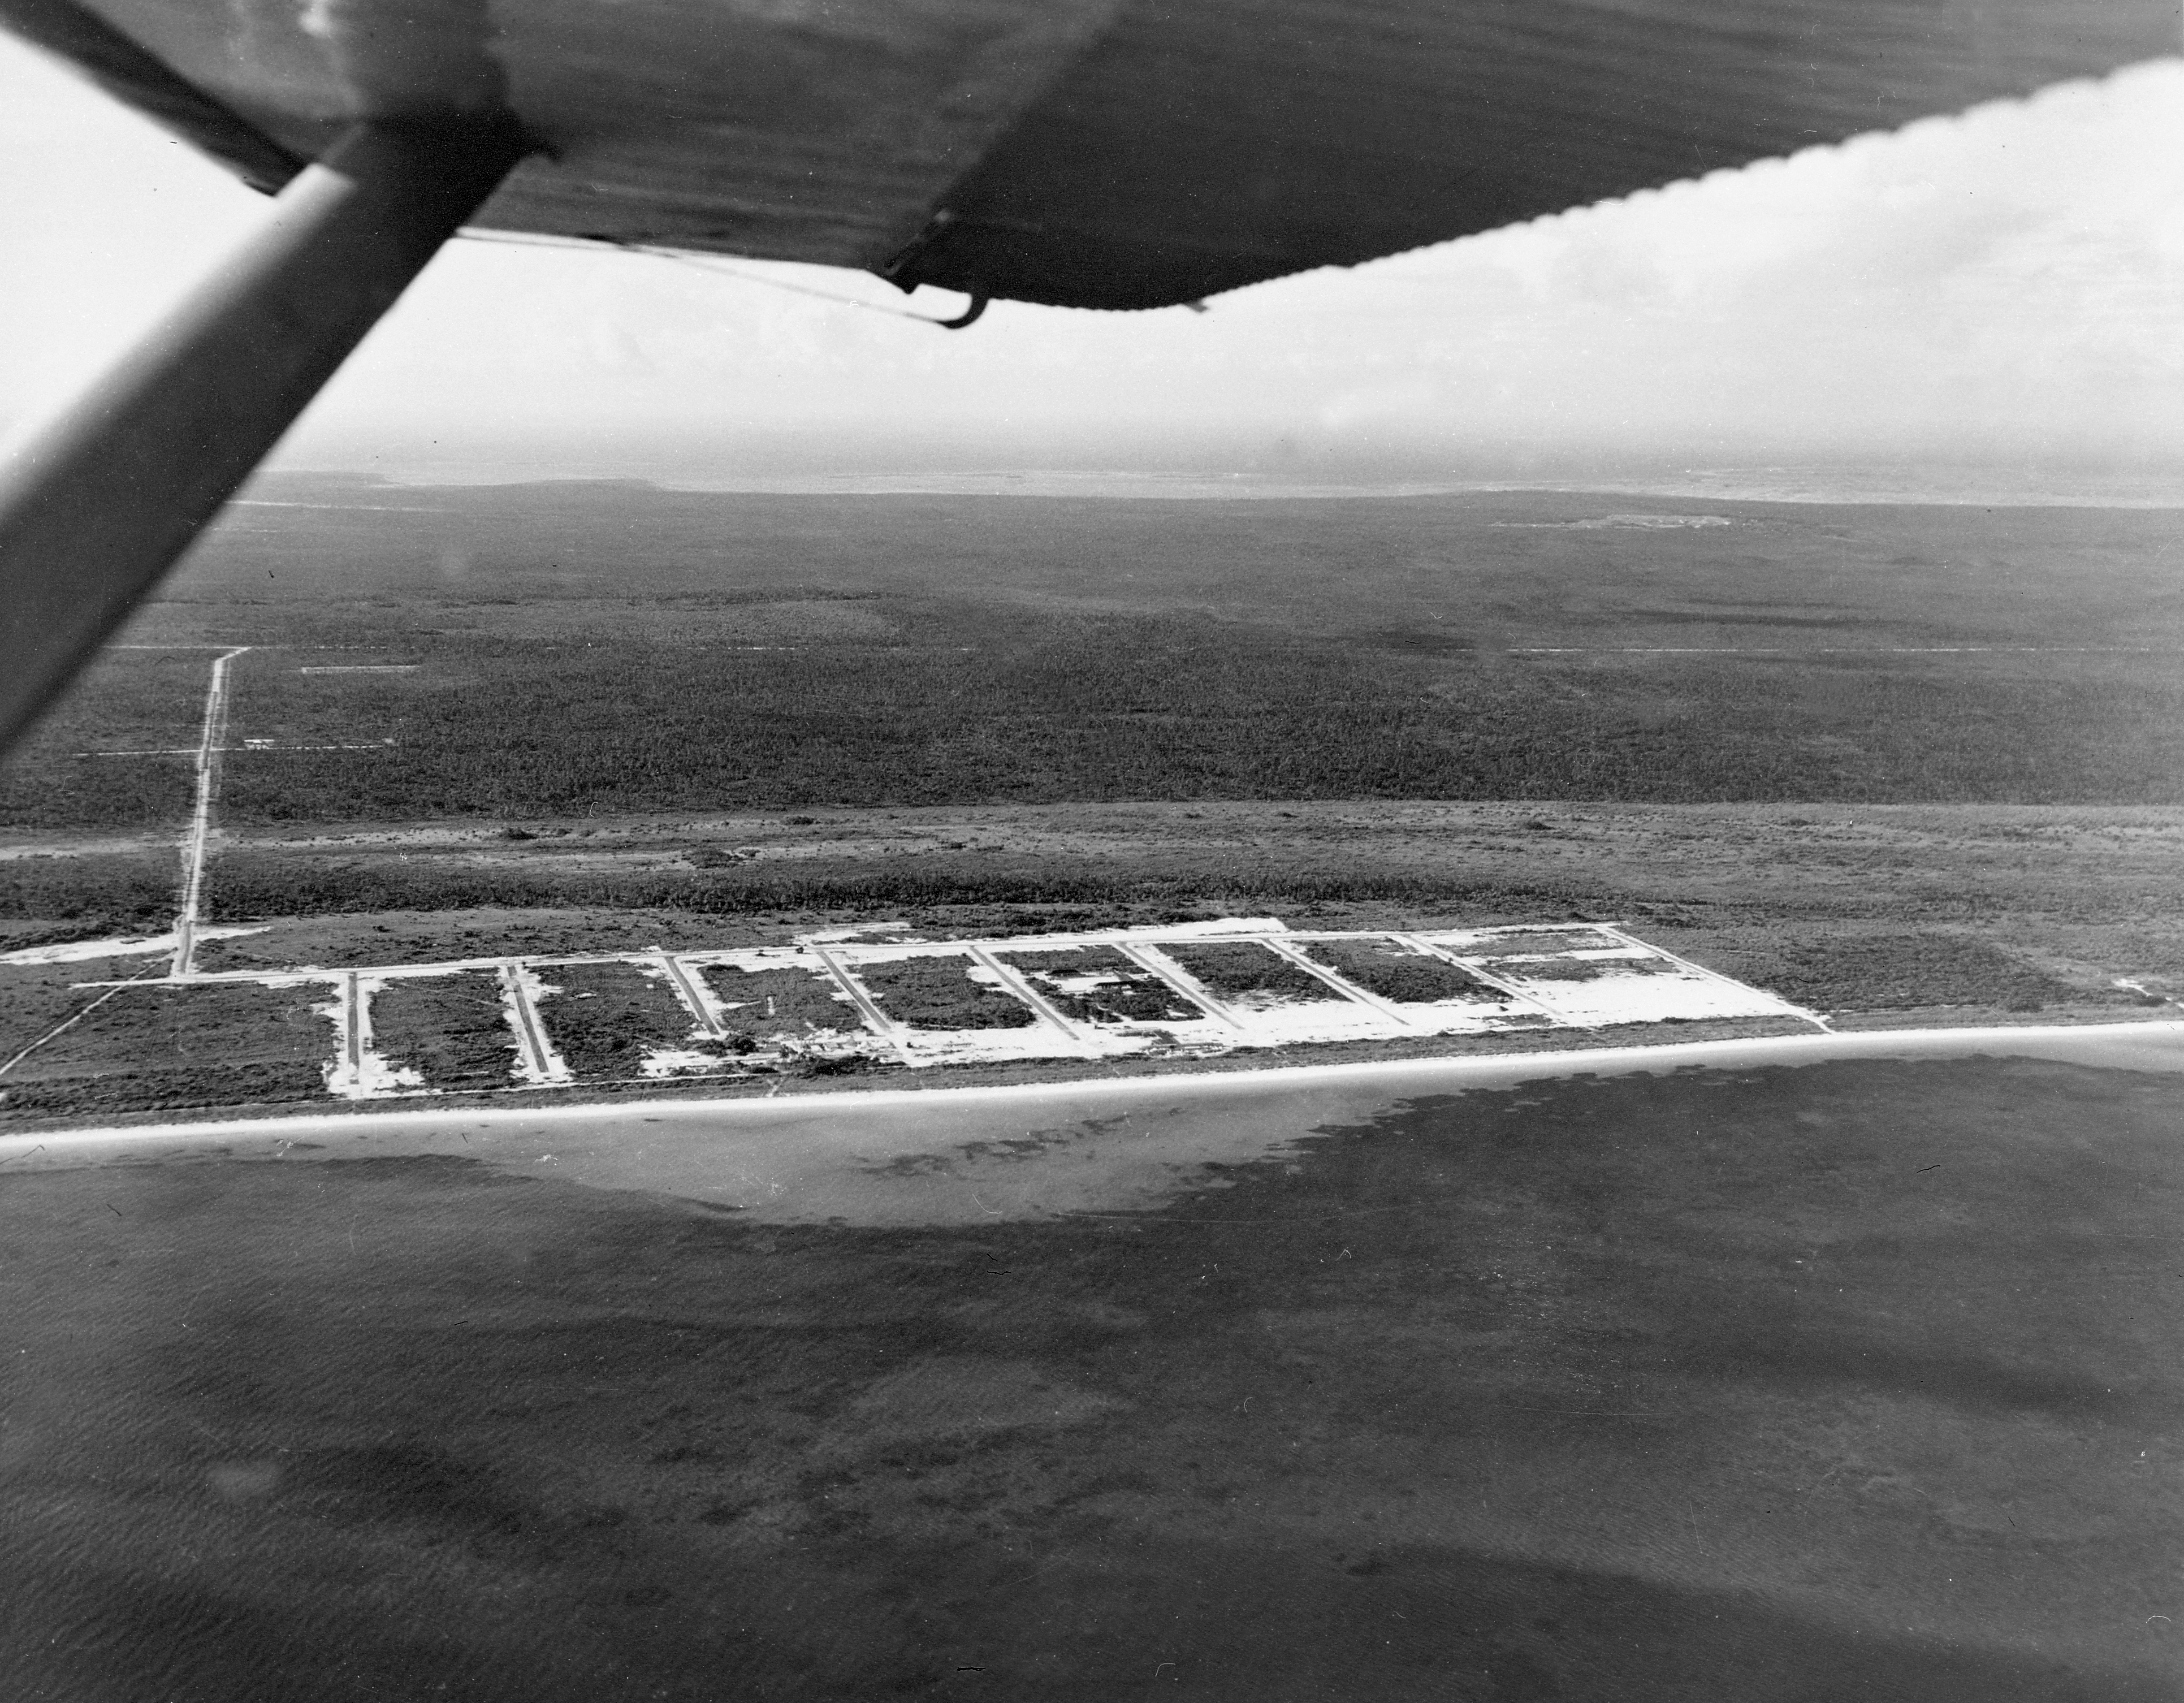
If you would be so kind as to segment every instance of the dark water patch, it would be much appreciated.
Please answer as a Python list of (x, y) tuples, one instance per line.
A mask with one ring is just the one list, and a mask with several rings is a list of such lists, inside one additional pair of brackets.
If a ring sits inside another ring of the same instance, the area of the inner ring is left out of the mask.
[(151, 1695), (187, 1703), (281, 1698), (283, 1684), (303, 1684), (312, 1696), (341, 1702), (414, 1695), (421, 1684), (454, 1697), (512, 1703), (527, 1695), (520, 1653), (496, 1649), (490, 1635), (451, 1625), (408, 1634), (387, 1616), (328, 1611), (320, 1604), (297, 1605), (212, 1582), (169, 1583), (134, 1567), (66, 1569), (23, 1582), (0, 1611), (8, 1654), (0, 1657), (0, 1676), (14, 1697), (68, 1701)]
[(1634, 625), (1667, 625), (1739, 626), (1830, 630), (1880, 630), (1886, 633), (1898, 624), (1876, 621), (1866, 614), (1814, 615), (1768, 609), (1636, 609), (1622, 612), (1622, 618)]
[[(0, 1678), (20, 1696), (629, 1698), (1125, 1695), (1153, 1682), (1217, 1697), (2051, 1700), (2146, 1703), (2176, 1695), (2164, 1645), (2178, 1507), (2184, 1100), (2174, 1078), (2048, 1063), (1867, 1063), (1557, 1082), (1423, 1099), (1329, 1125), (1301, 1150), (1224, 1169), (1162, 1210), (910, 1227), (752, 1224), (668, 1201), (429, 1160), (42, 1172), (0, 1182), (14, 1290), (0, 1563), (27, 1584), (5, 1605)], [(1235, 1099), (1195, 1116), (1273, 1118), (1267, 1103)]]
[[(317, 1162), (327, 1169), (383, 1181), (457, 1183), (474, 1187), (523, 1187), (530, 1179), (511, 1177), (488, 1165), (458, 1155), (437, 1154), (408, 1155), (372, 1155), (333, 1158)], [(289, 1145), (300, 1149), (312, 1144), (296, 1142)]]
[(280, 1494), (290, 1511), (332, 1524), (415, 1526), (442, 1536), (458, 1532), (482, 1539), (518, 1539), (540, 1523), (536, 1506), (503, 1486), (490, 1468), (426, 1444), (414, 1441), (310, 1450), (284, 1466)]
[(1372, 645), (1381, 649), (1434, 656), (1458, 656), (1469, 654), (1479, 649), (1478, 640), (1469, 633), (1436, 629), (1398, 627), (1386, 629), (1364, 636)]
[(1685, 1344), (1672, 1360), (1677, 1370), (1690, 1376), (1760, 1380), (1783, 1392), (1817, 1394), (1848, 1389), (1895, 1400), (1929, 1402), (1976, 1411), (2042, 1411), (2059, 1419), (2165, 1424), (2176, 1419), (2168, 1393), (2144, 1377), (2110, 1370), (2076, 1372), (2051, 1366), (2023, 1366), (1970, 1352), (1958, 1354), (1930, 1343), (1907, 1347), (1879, 1342), (1873, 1334), (1834, 1333), (1780, 1313), (1762, 1319), (1753, 1307), (1739, 1316), (1724, 1316), (1702, 1343)]

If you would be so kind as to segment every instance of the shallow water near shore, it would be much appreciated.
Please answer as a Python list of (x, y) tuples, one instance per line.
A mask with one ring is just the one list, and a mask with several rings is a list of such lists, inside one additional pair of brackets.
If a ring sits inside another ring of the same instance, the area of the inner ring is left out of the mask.
[(1802, 1065), (1829, 1060), (2013, 1056), (2184, 1074), (2184, 1022), (2142, 1021), (2114, 1025), (1849, 1032), (1201, 1074), (1154, 1076), (978, 1088), (900, 1089), (733, 1099), (599, 1103), (515, 1110), (435, 1109), (428, 1099), (405, 1110), (67, 1132), (38, 1131), (0, 1137), (0, 1166), (14, 1172), (102, 1163), (269, 1160), (288, 1164), (437, 1155), (476, 1162), (511, 1176), (659, 1194), (734, 1212), (751, 1222), (872, 1225), (966, 1224), (1150, 1208), (1189, 1190), (1218, 1185), (1220, 1167), (1278, 1156), (1328, 1125), (1373, 1117), (1419, 1095), (1474, 1093), (1567, 1079)]
[(1067, 1089), (820, 1099), (724, 1118), (691, 1107), (613, 1108), (610, 1125), (580, 1115), (410, 1122), (301, 1149), (296, 1133), (245, 1135), (226, 1160), (143, 1135), (0, 1180), (11, 1296), (0, 1463), (0, 1689), (22, 1698), (944, 1698), (1173, 1695), (1246, 1698), (2171, 1699), (2178, 1689), (2184, 1099), (2176, 1038), (2154, 1028), (2018, 1042), (2031, 1056), (1922, 1056), (1908, 1044), (1580, 1061), (1451, 1076), (1418, 1067)]

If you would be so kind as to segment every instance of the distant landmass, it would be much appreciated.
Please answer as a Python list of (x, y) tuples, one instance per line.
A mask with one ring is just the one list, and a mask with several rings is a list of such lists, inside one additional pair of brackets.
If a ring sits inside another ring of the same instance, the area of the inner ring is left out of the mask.
[(416, 487), (623, 483), (679, 493), (828, 496), (1007, 496), (1217, 501), (1401, 498), (1524, 493), (1621, 495), (1800, 504), (2152, 509), (2184, 508), (2184, 469), (2094, 469), (1930, 466), (1901, 463), (1663, 468), (1567, 476), (1526, 476), (1375, 480), (1355, 476), (1315, 479), (1266, 472), (1216, 473), (1125, 470), (999, 470), (866, 471), (843, 474), (760, 473), (712, 465), (667, 467), (639, 464), (573, 470), (564, 462), (512, 460), (383, 466), (369, 471), (296, 469), (270, 476)]

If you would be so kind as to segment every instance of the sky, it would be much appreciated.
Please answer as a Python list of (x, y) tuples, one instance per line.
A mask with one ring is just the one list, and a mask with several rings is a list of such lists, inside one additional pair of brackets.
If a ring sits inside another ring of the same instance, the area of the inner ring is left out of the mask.
[[(962, 298), (928, 290), (911, 300), (860, 274), (738, 261), (736, 275), (660, 259), (462, 241), (442, 254), (281, 445), (276, 465), (413, 477), (638, 476), (721, 486), (1028, 475), (1061, 480), (1125, 474), (1292, 487), (1480, 481), (1795, 485), (1802, 478), (1979, 490), (2092, 489), (2184, 503), (2184, 61), (2170, 61), (1349, 270), (1320, 271), (1213, 298), (1208, 312), (1101, 314), (1000, 302), (975, 328), (951, 334), (899, 315), (955, 312)], [(0, 212), (9, 237), (0, 281), (0, 426), (24, 429), (103, 364), (264, 216), (265, 203), (194, 154), (33, 53), (0, 36)]]

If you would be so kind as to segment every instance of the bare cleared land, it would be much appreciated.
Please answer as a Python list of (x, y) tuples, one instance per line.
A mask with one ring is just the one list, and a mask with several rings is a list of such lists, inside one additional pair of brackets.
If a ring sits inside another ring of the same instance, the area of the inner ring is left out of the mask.
[[(1681, 957), (1853, 1027), (2174, 1015), (2184, 985), (2184, 917), (2175, 903), (2184, 810), (2140, 808), (1297, 804), (1011, 807), (964, 812), (830, 813), (822, 821), (621, 821), (513, 843), (479, 832), (309, 836), (265, 846), (262, 855), (424, 887), (444, 880), (536, 880), (547, 903), (262, 915), (254, 931), (200, 945), (199, 970), (216, 975), (569, 955), (780, 949), (814, 930), (995, 939), (1273, 912), (1302, 932), (1557, 924), (1506, 939), (1568, 942), (1573, 921), (1618, 919)], [(816, 1038), (856, 1030), (860, 1016), (806, 970), (699, 966), (718, 1032), (698, 1036), (666, 982), (633, 966), (544, 968), (537, 1010), (549, 1040), (584, 1062), (578, 1081), (642, 1077), (646, 1047), (688, 1053), (686, 1066), (716, 1080), (787, 1029)], [(277, 1103), (266, 1082), (230, 1075), (219, 1058), (176, 1053), (154, 1020), (168, 1009), (151, 988), (116, 995), (100, 1022), (148, 1022), (139, 1057), (45, 1049), (0, 1082), (6, 1116), (64, 1116), (81, 1071), (103, 1073), (81, 1109)], [(519, 1062), (493, 974), (391, 982), (375, 999), (372, 1024), (387, 1066), (452, 1093), (508, 1090)], [(1030, 949), (1006, 961), (1067, 1021), (1156, 1022), (1186, 1015), (1175, 989), (1120, 955)], [(97, 997), (79, 984), (164, 970), (164, 957), (0, 966), (0, 1060)], [(1331, 943), (1306, 954), (1384, 999), (1459, 998), (1466, 972)], [(1342, 1042), (1319, 1036), (1295, 1043), (1313, 1058), (1472, 1050), (1486, 1041)], [(1019, 1007), (958, 975), (941, 996), (967, 1030)], [(324, 981), (292, 988), (277, 1019), (329, 1043)], [(955, 1081), (1084, 1072), (1084, 1064), (1025, 1062), (952, 1069)], [(928, 1013), (933, 991), (876, 987), (878, 1006), (914, 1022)], [(725, 868), (692, 868), (691, 853), (731, 842), (749, 852)], [(325, 1085), (309, 1070), (284, 1079), (289, 1096), (323, 1099)], [(214, 865), (218, 872), (259, 853), (250, 838)], [(822, 1044), (794, 1071), (834, 1073)], [(991, 851), (911, 850), (956, 838)]]
[[(715, 952), (664, 948), (640, 957), (386, 962), (358, 969), (283, 968), (70, 985), (68, 976), (24, 977), (12, 991), (44, 1027), (7, 1059), (0, 1124), (48, 1121), (68, 1112), (74, 1093), (107, 1114), (170, 1110), (192, 1080), (208, 1094), (249, 1088), (249, 1104), (680, 1084), (778, 1088), (785, 1080), (902, 1069), (1149, 1060), (1202, 1062), (1303, 1044), (1502, 1038), (1554, 1030), (1595, 1046), (1664, 1022), (1763, 1034), (1825, 1025), (1818, 1015), (1597, 925), (1325, 934), (1288, 930), (1278, 919), (1223, 919), (1195, 924), (969, 941), (925, 940), (895, 928), (824, 931), (792, 943)], [(255, 1020), (317, 1034), (317, 1056), (292, 1046), (285, 1074), (237, 1070), (220, 1026)], [(157, 1026), (192, 1038), (209, 1068), (199, 1076), (142, 1068), (115, 1036)], [(1379, 966), (1379, 988), (1348, 979), (1335, 962)]]

